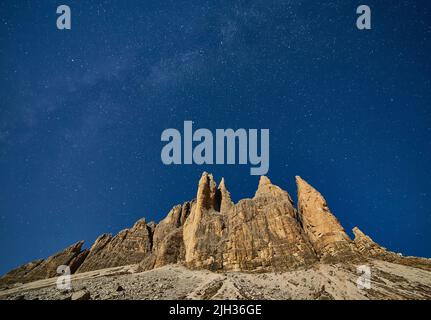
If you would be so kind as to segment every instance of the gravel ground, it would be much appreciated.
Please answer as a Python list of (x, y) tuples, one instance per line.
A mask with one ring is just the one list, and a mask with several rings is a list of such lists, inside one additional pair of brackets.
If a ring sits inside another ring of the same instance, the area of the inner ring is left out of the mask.
[(371, 272), (371, 289), (360, 289), (357, 286), (358, 273), (355, 265), (315, 265), (313, 268), (281, 273), (265, 273), (255, 274), (234, 272), (224, 273), (216, 273), (205, 270), (190, 270), (180, 265), (170, 265), (137, 274), (137, 266), (130, 266), (107, 269), (72, 275), (72, 289), (66, 292), (56, 288), (56, 278), (42, 280), (26, 284), (19, 284), (0, 290), (0, 299), (53, 300), (118, 300), (131, 299), (135, 300), (170, 299), (284, 299), (431, 299), (431, 272), (405, 266), (375, 260), (370, 262)]

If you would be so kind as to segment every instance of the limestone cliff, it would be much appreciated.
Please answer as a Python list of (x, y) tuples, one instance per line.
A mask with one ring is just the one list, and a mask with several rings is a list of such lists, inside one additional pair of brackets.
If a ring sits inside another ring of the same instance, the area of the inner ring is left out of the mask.
[(311, 267), (317, 263), (329, 264), (378, 259), (431, 270), (431, 260), (423, 258), (403, 257), (380, 246), (358, 229), (354, 228), (355, 240), (351, 240), (336, 217), (330, 211), (324, 197), (315, 189), (300, 177), (296, 177), (298, 197), (298, 210), (287, 192), (272, 183), (269, 178), (262, 176), (253, 198), (233, 203), (224, 178), (217, 187), (212, 175), (204, 172), (199, 181), (195, 199), (176, 206), (157, 224), (141, 219), (131, 228), (121, 231), (115, 236), (108, 234), (101, 235), (87, 251), (82, 249), (83, 241), (79, 242), (47, 259), (34, 261), (11, 271), (0, 279), (0, 285), (7, 285), (16, 282), (28, 282), (57, 276), (57, 266), (68, 265), (73, 273), (77, 273), (138, 263), (141, 270), (148, 270), (170, 264), (182, 264), (192, 269), (207, 269), (215, 271), (239, 271), (254, 272), (285, 271)]
[(431, 259), (417, 257), (407, 256), (403, 256), (400, 254), (393, 252), (387, 250), (376, 243), (368, 236), (363, 233), (359, 228), (355, 227), (353, 230), (355, 236), (354, 243), (358, 251), (364, 256), (368, 257), (382, 260), (403, 265), (410, 266), (431, 271)]
[(44, 260), (42, 259), (34, 261), (19, 267), (7, 273), (7, 274), (0, 278), (0, 284), (23, 283), (34, 281), (36, 280), (58, 276), (57, 272), (57, 268), (62, 265), (66, 265), (70, 267), (72, 273), (76, 272), (80, 263), (83, 261), (88, 254), (88, 250), (80, 251), (84, 242), (81, 241), (74, 244), (62, 251)]
[(302, 225), (304, 230), (313, 246), (319, 258), (328, 262), (334, 262), (351, 258), (357, 256), (356, 251), (350, 239), (337, 219), (330, 211), (324, 197), (316, 190), (300, 177), (297, 175), (296, 180), (298, 192), (298, 208)]
[(285, 270), (311, 264), (317, 260), (312, 248), (298, 221), (297, 212), (288, 193), (275, 185), (266, 177), (261, 177), (255, 196), (251, 199), (241, 200), (226, 213), (227, 236), (225, 246), (223, 250), (223, 268), (229, 270), (265, 271), (272, 270)]
[(131, 229), (127, 229), (120, 231), (117, 235), (113, 237), (109, 234), (104, 234), (97, 239), (91, 248), (88, 255), (76, 272), (82, 272), (100, 269), (122, 265), (139, 263), (151, 252), (153, 235), (152, 234), (151, 227), (147, 224), (145, 219), (139, 219)]
[(172, 263), (176, 263), (184, 260), (185, 254), (185, 250), (183, 238), (183, 227), (186, 220), (190, 214), (195, 202), (191, 201), (175, 207), (170, 211), (166, 218), (163, 219), (156, 227), (154, 232), (152, 254), (147, 258), (150, 262), (145, 269), (149, 269)]
[(184, 224), (183, 237), (185, 248), (185, 262), (187, 266), (199, 268), (221, 269), (223, 238), (225, 231), (225, 225), (224, 218), (220, 213), (220, 199), (218, 191), (212, 175), (205, 172), (199, 181), (196, 199), (196, 205), (192, 207), (191, 212)]

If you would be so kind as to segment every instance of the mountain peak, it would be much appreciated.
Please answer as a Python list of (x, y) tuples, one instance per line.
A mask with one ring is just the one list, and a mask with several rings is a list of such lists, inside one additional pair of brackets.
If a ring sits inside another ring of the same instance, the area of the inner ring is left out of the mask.
[(232, 202), (230, 193), (227, 188), (225, 182), (225, 180), (226, 179), (222, 178), (218, 187), (218, 202), (219, 204), (220, 212), (226, 212), (231, 209), (232, 205), (233, 207), (233, 202)]
[(223, 176), (219, 184), (218, 188), (221, 190), (223, 189), (226, 190), (225, 180)]
[(270, 198), (277, 198), (286, 200), (287, 199), (293, 203), (291, 199), (289, 194), (284, 190), (277, 186), (273, 184), (269, 178), (265, 176), (261, 176), (259, 181), (258, 188), (255, 193), (254, 199), (255, 198), (263, 197)]
[(215, 209), (217, 205), (216, 202), (216, 184), (214, 180), (213, 175), (206, 172), (203, 172), (198, 184), (198, 189), (196, 198), (197, 206), (202, 209)]
[(240, 271), (263, 272), (296, 270), (303, 267), (309, 267), (315, 264), (349, 263), (373, 258), (416, 267), (431, 271), (431, 260), (413, 257), (402, 257), (381, 247), (357, 228), (352, 229), (356, 237), (352, 242), (338, 220), (329, 209), (325, 199), (317, 190), (300, 177), (296, 176), (298, 199), (297, 210), (287, 192), (272, 183), (268, 177), (261, 176), (255, 196), (251, 199), (244, 199), (235, 204), (232, 201), (224, 177), (217, 188), (213, 175), (204, 172), (199, 180), (196, 199), (174, 207), (159, 224), (149, 223), (143, 218), (137, 221), (132, 228), (121, 231), (116, 235), (104, 234), (96, 240), (89, 250), (82, 250), (82, 241), (44, 260), (37, 260), (13, 270), (0, 279), (0, 285), (18, 282), (27, 282), (56, 276), (56, 268), (60, 265), (69, 265), (73, 273), (78, 273), (138, 263), (141, 270), (148, 270), (179, 262), (189, 268), (196, 269), (202, 268), (217, 271)]
[(302, 223), (303, 227), (315, 250), (319, 257), (328, 261), (335, 261), (346, 258), (346, 256), (354, 257), (356, 254), (350, 239), (344, 230), (337, 218), (333, 215), (329, 209), (325, 199), (318, 191), (307, 182), (297, 175), (296, 180), (298, 196), (298, 205), (299, 217)]
[(259, 186), (269, 185), (272, 184), (270, 180), (267, 176), (262, 175), (260, 178), (259, 182)]

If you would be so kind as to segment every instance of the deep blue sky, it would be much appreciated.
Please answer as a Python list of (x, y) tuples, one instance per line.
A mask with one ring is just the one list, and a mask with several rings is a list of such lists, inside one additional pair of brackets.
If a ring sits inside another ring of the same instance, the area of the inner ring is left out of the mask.
[[(160, 132), (169, 127), (181, 129), (184, 120), (195, 120), (195, 127), (215, 128), (270, 128), (270, 178), (296, 198), (295, 175), (301, 175), (325, 196), (331, 209), (349, 231), (355, 224), (385, 247), (407, 254), (431, 257), (431, 34), (431, 1), (288, 1), (144, 1), (140, 0), (114, 1), (32, 1), (4, 0), (0, 5), (0, 273), (31, 260), (47, 256), (81, 239), (89, 246), (100, 233), (118, 231), (131, 225), (140, 217), (158, 221), (176, 204), (194, 198), (199, 176), (204, 169), (213, 173), (218, 181), (223, 175), (235, 201), (254, 194), (259, 177), (249, 175), (249, 166), (164, 166), (160, 159)], [(356, 30), (356, 7), (362, 3), (370, 5), (372, 12), (372, 31)], [(72, 31), (56, 30), (56, 7), (65, 3), (72, 8)]]

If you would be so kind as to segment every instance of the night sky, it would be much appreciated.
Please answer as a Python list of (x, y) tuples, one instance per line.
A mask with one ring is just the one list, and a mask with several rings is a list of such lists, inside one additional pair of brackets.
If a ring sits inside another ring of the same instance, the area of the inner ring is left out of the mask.
[[(106, 232), (117, 233), (142, 217), (159, 222), (174, 205), (194, 198), (201, 171), (212, 172), (218, 182), (223, 175), (234, 200), (254, 196), (259, 177), (250, 175), (250, 165), (191, 165), (165, 166), (161, 161), (161, 132), (167, 128), (181, 129), (185, 120), (194, 121), (194, 128), (266, 128), (270, 129), (270, 167), (268, 176), (296, 199), (295, 175), (300, 175), (324, 195), (330, 208), (349, 232), (356, 225), (386, 248), (405, 254), (431, 257), (431, 18), (431, 1), (301, 1), (297, 0), (207, 1), (146, 1), (140, 0), (92, 1), (35, 1), (3, 0), (0, 6), (0, 273), (37, 258), (44, 258), (81, 239), (90, 247), (98, 235)], [(372, 30), (359, 31), (356, 27), (356, 7), (361, 4), (370, 5), (372, 12)], [(56, 7), (62, 4), (70, 5), (72, 12), (72, 30), (56, 29)]]

